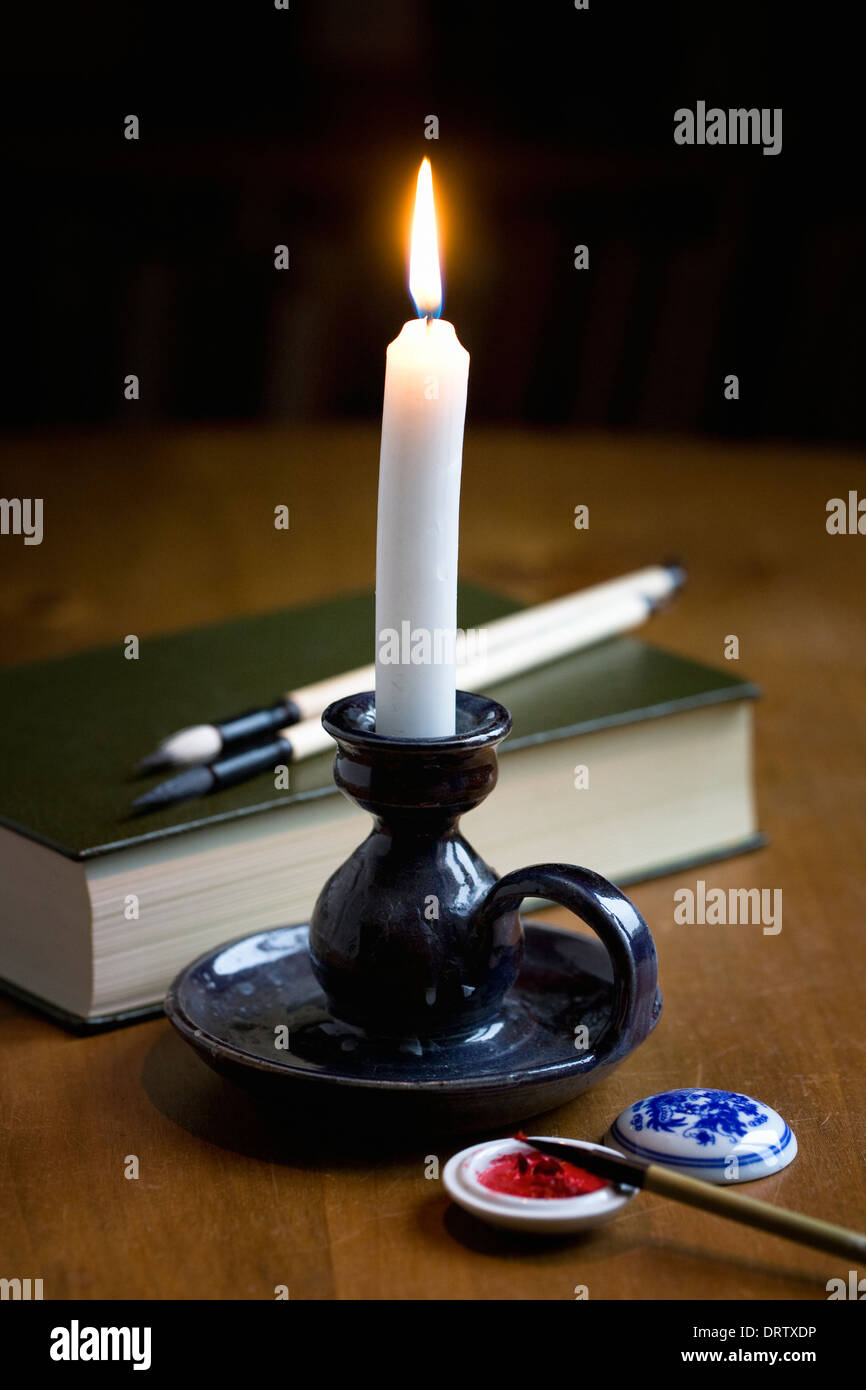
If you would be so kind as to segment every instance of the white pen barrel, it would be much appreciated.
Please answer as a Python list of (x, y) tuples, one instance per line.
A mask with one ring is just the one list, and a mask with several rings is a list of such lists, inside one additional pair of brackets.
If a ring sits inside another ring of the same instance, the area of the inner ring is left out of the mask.
[(320, 717), (306, 719), (280, 732), (288, 739), (292, 747), (293, 761), (299, 761), (325, 751), (333, 750), (334, 741), (322, 726)]
[(672, 594), (680, 583), (670, 566), (655, 565), (646, 567), (628, 574), (529, 608), (525, 608), (482, 626), (488, 653), (527, 637), (533, 638), (540, 632), (559, 626), (580, 625), (586, 615), (599, 607), (615, 613), (618, 601), (637, 595), (658, 602)]
[[(599, 621), (592, 615), (596, 609), (603, 609), (615, 624), (618, 620), (619, 604), (637, 595), (657, 602), (670, 595), (677, 588), (677, 581), (668, 566), (649, 566), (620, 577), (530, 608), (523, 609), (481, 626), (486, 656), (528, 640), (533, 643), (541, 633), (558, 626), (572, 634), (560, 654), (585, 644), (581, 638), (582, 631), (599, 632)], [(290, 697), (297, 704), (302, 719), (315, 718), (333, 701), (358, 692), (375, 688), (375, 664), (370, 664), (316, 682), (292, 692)], [(462, 689), (467, 687), (464, 675), (468, 663), (460, 660), (458, 667)], [(645, 619), (648, 611), (645, 603), (642, 610)], [(614, 626), (610, 634), (624, 629)], [(599, 640), (594, 635), (587, 640)], [(576, 636), (578, 645), (572, 646)]]
[(579, 615), (573, 622), (540, 632), (519, 642), (490, 651), (482, 658), (468, 663), (460, 671), (461, 689), (476, 691), (579, 650), (593, 643), (642, 625), (653, 607), (647, 598), (637, 593), (624, 593), (614, 602)]
[[(460, 688), (476, 691), (572, 653), (599, 641), (642, 625), (651, 611), (650, 600), (636, 593), (624, 593), (616, 601), (583, 614), (572, 623), (537, 633), (530, 639), (489, 652), (481, 659), (469, 662), (460, 669)], [(322, 727), (317, 714), (283, 731), (291, 741), (296, 761), (332, 746), (332, 741)], [(332, 686), (334, 700), (372, 687), (364, 682), (372, 673), (372, 668), (358, 668), (350, 674), (353, 683), (350, 690), (338, 688), (339, 678), (319, 684), (319, 691)]]
[(375, 684), (375, 664), (370, 664), (344, 673), (323, 679), (291, 693), (290, 697), (296, 704), (303, 720), (316, 718), (334, 701), (359, 692), (373, 689)]

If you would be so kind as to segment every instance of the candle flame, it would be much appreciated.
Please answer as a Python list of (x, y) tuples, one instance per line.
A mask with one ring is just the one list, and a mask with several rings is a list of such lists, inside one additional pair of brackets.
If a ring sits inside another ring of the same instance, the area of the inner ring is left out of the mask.
[(428, 158), (423, 158), (418, 175), (412, 229), (409, 274), (410, 292), (420, 317), (438, 317), (442, 306), (442, 292), (431, 166)]

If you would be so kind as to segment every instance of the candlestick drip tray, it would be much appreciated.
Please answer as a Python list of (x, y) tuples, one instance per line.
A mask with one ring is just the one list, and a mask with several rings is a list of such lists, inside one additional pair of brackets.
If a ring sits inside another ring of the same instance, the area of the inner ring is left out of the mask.
[[(507, 1125), (562, 1104), (607, 1075), (635, 1046), (635, 1039), (614, 1036), (612, 971), (608, 954), (596, 939), (561, 928), (526, 922), (524, 963), (495, 1020), (458, 1039), (378, 1040), (332, 1017), (310, 967), (307, 925), (278, 928), (229, 942), (194, 961), (174, 981), (164, 1005), (172, 1024), (210, 1067), (250, 1091), (274, 1102), (310, 1124), (316, 1117), (360, 1126), (469, 1132)], [(653, 1022), (662, 1007), (658, 995)]]

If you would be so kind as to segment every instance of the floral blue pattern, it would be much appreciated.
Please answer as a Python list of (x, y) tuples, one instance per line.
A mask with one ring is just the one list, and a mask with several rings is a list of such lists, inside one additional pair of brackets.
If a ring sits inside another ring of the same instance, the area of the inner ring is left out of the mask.
[(704, 1147), (715, 1144), (718, 1137), (730, 1142), (740, 1139), (750, 1130), (768, 1123), (769, 1116), (766, 1110), (753, 1100), (741, 1094), (720, 1090), (691, 1089), (665, 1092), (633, 1104), (630, 1121), (633, 1131), (640, 1132), (644, 1129), (677, 1134)]
[(607, 1135), (611, 1146), (642, 1161), (662, 1164), (685, 1174), (718, 1183), (745, 1182), (781, 1170), (797, 1156), (797, 1138), (779, 1112), (741, 1093), (715, 1089), (695, 1088), (662, 1092), (633, 1103), (617, 1117)]

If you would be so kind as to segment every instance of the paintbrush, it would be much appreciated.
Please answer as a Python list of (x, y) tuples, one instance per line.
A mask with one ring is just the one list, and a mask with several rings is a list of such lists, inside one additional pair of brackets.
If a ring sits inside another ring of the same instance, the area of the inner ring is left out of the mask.
[[(636, 592), (621, 594), (607, 604), (584, 614), (580, 625), (558, 627), (527, 635), (513, 646), (496, 645), (492, 651), (460, 669), (460, 687), (472, 691), (484, 689), (619, 632), (627, 631), (645, 621), (658, 606), (656, 600)], [(280, 765), (335, 748), (333, 741), (321, 725), (321, 708), (317, 717), (287, 724), (274, 735), (272, 741), (241, 748), (229, 756), (188, 768), (142, 794), (131, 804), (134, 814), (148, 812), (249, 780)], [(303, 694), (310, 708), (342, 691), (344, 696), (369, 687), (376, 670), (359, 670), (307, 688)], [(253, 712), (219, 728), (251, 731), (259, 715)], [(193, 747), (204, 731), (209, 739), (216, 738), (217, 726), (201, 726), (176, 737), (191, 737)], [(286, 707), (276, 704), (266, 717), (286, 719)], [(145, 762), (152, 768), (163, 754), (155, 754)], [(302, 693), (298, 691), (292, 703), (299, 709)], [(203, 741), (199, 746), (199, 754), (207, 752)], [(524, 609), (516, 617), (524, 618)]]
[[(677, 593), (687, 578), (684, 569), (673, 561), (645, 568), (492, 621), (482, 629), (485, 651), (474, 656), (470, 653), (458, 668), (458, 687), (472, 691), (569, 654), (598, 641), (640, 625)], [(138, 764), (138, 772), (151, 773), (165, 768), (210, 762), (248, 744), (284, 736), (290, 726), (309, 720), (317, 721), (330, 702), (375, 687), (376, 667), (372, 665), (327, 678), (281, 696), (267, 706), (248, 710), (217, 723), (195, 725), (172, 734)], [(190, 795), (202, 794), (193, 777)], [(333, 746), (327, 737), (321, 748)], [(307, 754), (295, 750), (296, 759)]]
[(705, 1181), (680, 1174), (660, 1164), (648, 1163), (619, 1155), (611, 1150), (602, 1151), (580, 1140), (556, 1141), (519, 1134), (519, 1138), (544, 1154), (573, 1163), (586, 1171), (615, 1183), (649, 1191), (755, 1228), (844, 1257), (863, 1261), (866, 1257), (866, 1236), (855, 1231), (758, 1200)]

